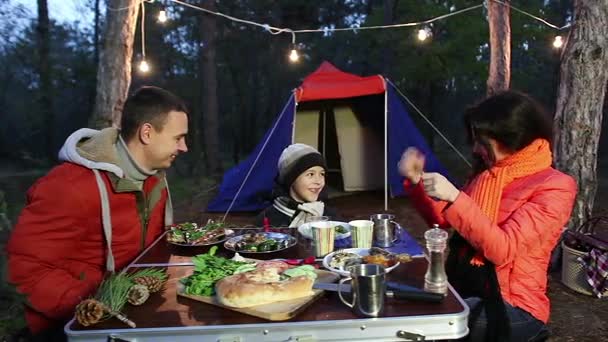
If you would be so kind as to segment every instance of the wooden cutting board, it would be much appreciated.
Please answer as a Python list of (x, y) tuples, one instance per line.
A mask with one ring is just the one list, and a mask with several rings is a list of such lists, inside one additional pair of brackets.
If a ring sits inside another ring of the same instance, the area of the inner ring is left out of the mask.
[[(183, 286), (178, 282), (177, 294), (181, 296), (205, 303), (257, 317), (273, 321), (281, 321), (290, 319), (294, 317), (305, 309), (323, 294), (324, 290), (313, 289), (313, 295), (286, 301), (282, 301), (261, 305), (244, 308), (237, 308), (226, 306), (218, 302), (217, 297), (202, 296), (192, 295), (183, 293)], [(336, 282), (340, 276), (332, 272), (321, 270), (315, 270), (317, 277), (316, 281), (327, 283)]]

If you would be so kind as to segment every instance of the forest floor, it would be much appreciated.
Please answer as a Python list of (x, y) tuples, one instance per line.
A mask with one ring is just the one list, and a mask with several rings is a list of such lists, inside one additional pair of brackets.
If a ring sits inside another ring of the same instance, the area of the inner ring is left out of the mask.
[[(561, 269), (549, 273), (548, 293), (552, 304), (549, 326), (551, 333), (550, 341), (558, 342), (573, 341), (595, 341), (608, 340), (608, 299), (599, 299), (572, 291), (561, 283)], [(172, 181), (173, 197), (177, 199), (175, 207), (176, 220), (204, 222), (208, 218), (217, 218), (219, 214), (209, 214), (202, 211), (214, 193), (214, 185), (206, 181), (196, 186), (190, 181)], [(6, 283), (6, 262), (4, 252), (4, 247), (10, 232), (0, 228), (0, 272), (2, 283), (0, 283), (0, 342), (11, 340), (7, 336), (24, 326), (20, 298)], [(333, 197), (328, 201), (328, 205), (335, 207), (343, 218), (348, 220), (368, 217), (370, 214), (383, 212), (383, 195), (377, 192), (363, 192), (350, 195)], [(398, 198), (389, 200), (389, 212), (394, 213), (397, 219), (417, 241), (422, 242), (424, 231), (428, 228), (406, 198)], [(8, 199), (14, 199), (16, 195), (23, 196), (24, 192), (40, 174), (38, 171), (15, 177), (0, 177), (0, 189), (8, 193)], [(603, 200), (608, 194), (608, 179), (601, 179), (596, 202), (596, 215), (608, 213), (608, 201)], [(235, 213), (226, 218), (230, 223), (241, 224), (251, 224), (253, 213)], [(9, 211), (19, 210), (19, 205), (14, 205)]]

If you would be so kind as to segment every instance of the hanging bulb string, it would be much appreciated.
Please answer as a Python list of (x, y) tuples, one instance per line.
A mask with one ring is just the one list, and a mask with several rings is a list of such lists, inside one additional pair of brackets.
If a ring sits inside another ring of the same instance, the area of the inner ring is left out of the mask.
[(365, 26), (360, 27), (340, 28), (321, 29), (297, 30), (293, 31), (296, 33), (305, 33), (326, 32), (330, 32), (368, 30), (379, 29), (394, 28), (405, 27), (420, 26), (429, 24), (436, 21), (445, 19), (449, 17), (457, 15), (477, 9), (483, 7), (483, 3), (478, 5), (473, 6), (436, 17), (421, 21), (387, 25)]
[(141, 48), (142, 56), (142, 60), (145, 61), (145, 8), (144, 1), (141, 2), (141, 29), (141, 43), (142, 47)]
[(501, 0), (489, 0), (494, 2), (510, 8), (522, 14), (530, 17), (550, 27), (560, 31), (571, 26), (571, 24), (569, 23), (561, 27), (559, 27), (546, 21), (546, 20), (532, 14), (518, 8), (512, 5)]
[(483, 1), (481, 4), (475, 5), (462, 9), (425, 20), (413, 22), (385, 25), (364, 26), (343, 28), (302, 29), (296, 30), (286, 28), (281, 28), (273, 26), (239, 18), (210, 10), (178, 0), (170, 0), (171, 2), (213, 15), (223, 17), (232, 21), (255, 26), (260, 27), (267, 31), (272, 35), (276, 35), (287, 32), (292, 34), (297, 33), (320, 33), (347, 31), (369, 30), (419, 26), (426, 25), (430, 23), (481, 8), (487, 6), (487, 1), (492, 1), (508, 7), (520, 13), (530, 17), (550, 27), (558, 30), (562, 30), (572, 25), (568, 24), (561, 27), (550, 23), (546, 20), (511, 5), (501, 0), (491, 0)]
[(170, 0), (177, 4), (197, 10), (213, 15), (223, 17), (227, 19), (232, 21), (250, 25), (257, 26), (263, 28), (272, 34), (275, 35), (285, 32), (294, 32), (288, 28), (279, 28), (275, 27), (265, 24), (258, 23), (256, 22), (238, 18), (218, 12), (216, 12), (194, 5), (178, 0)]

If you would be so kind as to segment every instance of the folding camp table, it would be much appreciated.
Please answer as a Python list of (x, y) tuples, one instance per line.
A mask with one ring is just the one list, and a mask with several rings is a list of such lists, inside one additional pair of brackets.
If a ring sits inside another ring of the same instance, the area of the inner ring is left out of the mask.
[[(287, 321), (269, 321), (212, 305), (177, 296), (176, 287), (178, 280), (193, 273), (191, 257), (208, 251), (209, 247), (182, 247), (169, 244), (162, 235), (158, 240), (142, 253), (127, 269), (155, 266), (167, 268), (169, 279), (163, 292), (154, 294), (141, 306), (126, 305), (124, 313), (137, 324), (137, 328), (130, 328), (113, 318), (90, 327), (83, 327), (73, 319), (64, 327), (69, 341), (217, 341), (225, 342), (272, 341), (417, 341), (461, 338), (469, 333), (467, 327), (469, 308), (451, 286), (445, 299), (439, 303), (430, 303), (386, 298), (384, 314), (377, 318), (360, 318), (341, 302), (335, 292), (327, 292), (297, 316)], [(387, 276), (387, 280), (397, 281), (412, 286), (422, 287), (427, 260), (419, 255), (412, 262), (400, 265)], [(268, 254), (266, 258), (303, 258), (310, 255), (310, 244), (303, 242), (284, 251)], [(217, 253), (228, 256), (232, 254), (221, 247)]]

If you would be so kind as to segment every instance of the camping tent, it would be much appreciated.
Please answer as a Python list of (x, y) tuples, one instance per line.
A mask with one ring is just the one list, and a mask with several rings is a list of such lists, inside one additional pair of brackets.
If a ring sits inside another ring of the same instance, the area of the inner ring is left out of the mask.
[(242, 162), (226, 172), (217, 195), (209, 204), (207, 210), (212, 212), (235, 211), (255, 211), (269, 205), (267, 194), (272, 190), (277, 170), (277, 163), (282, 150), (292, 143), (305, 143), (317, 148), (326, 158), (328, 165), (328, 177), (341, 179), (345, 191), (384, 189), (386, 210), (388, 206), (388, 195), (397, 196), (403, 194), (402, 179), (398, 172), (397, 165), (402, 153), (407, 147), (415, 146), (426, 154), (426, 170), (446, 174), (445, 169), (439, 163), (409, 116), (393, 84), (379, 75), (362, 77), (341, 71), (328, 62), (323, 62), (317, 70), (305, 78), (301, 86), (295, 89), (280, 113), (253, 152)]

